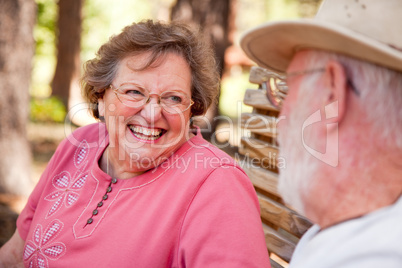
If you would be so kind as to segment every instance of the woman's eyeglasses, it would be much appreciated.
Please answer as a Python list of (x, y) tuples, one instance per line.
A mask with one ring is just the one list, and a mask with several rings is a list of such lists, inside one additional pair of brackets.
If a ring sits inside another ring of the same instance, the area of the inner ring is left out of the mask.
[(158, 96), (158, 104), (167, 112), (171, 114), (176, 114), (181, 113), (189, 109), (194, 103), (184, 92), (178, 91), (166, 91), (161, 94), (152, 94), (147, 90), (135, 84), (131, 83), (123, 83), (119, 88), (114, 88), (112, 84), (110, 87), (114, 92), (121, 103), (126, 106), (135, 108), (139, 108), (150, 102), (151, 96)]

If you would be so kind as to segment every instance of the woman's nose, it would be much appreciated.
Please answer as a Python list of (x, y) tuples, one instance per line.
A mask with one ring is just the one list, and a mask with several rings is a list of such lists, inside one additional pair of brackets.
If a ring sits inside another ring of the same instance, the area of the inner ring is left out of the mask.
[(162, 108), (159, 102), (159, 100), (158, 96), (153, 96), (155, 97), (151, 97), (147, 103), (142, 107), (141, 113), (140, 113), (143, 118), (149, 122), (149, 123), (158, 121), (161, 118), (162, 114)]

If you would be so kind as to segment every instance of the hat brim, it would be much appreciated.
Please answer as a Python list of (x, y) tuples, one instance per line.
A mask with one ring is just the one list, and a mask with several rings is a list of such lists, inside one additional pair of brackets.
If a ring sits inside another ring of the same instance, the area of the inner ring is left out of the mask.
[(395, 70), (402, 71), (402, 51), (346, 28), (328, 22), (315, 19), (305, 19), (296, 21), (284, 21), (264, 24), (247, 32), (242, 38), (240, 44), (247, 56), (259, 65), (277, 72), (284, 73), (286, 70), (292, 58), (297, 51), (308, 49), (315, 49), (329, 51), (360, 59), (384, 66)]

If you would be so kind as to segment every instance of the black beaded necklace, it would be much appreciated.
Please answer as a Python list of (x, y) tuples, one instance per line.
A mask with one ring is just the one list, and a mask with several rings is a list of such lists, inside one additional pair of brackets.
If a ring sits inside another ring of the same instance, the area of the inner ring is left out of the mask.
[[(103, 196), (101, 201), (98, 203), (96, 208), (92, 211), (92, 215), (91, 216), (87, 221), (85, 226), (94, 222), (94, 218), (93, 217), (97, 215), (99, 213), (98, 209), (103, 206), (103, 202), (107, 200), (108, 199), (108, 195), (112, 190), (112, 185), (117, 183), (117, 178), (112, 178), (112, 179), (106, 190), (106, 192)], [(109, 163), (108, 150), (106, 150), (107, 163), (107, 167), (106, 173), (109, 174)]]

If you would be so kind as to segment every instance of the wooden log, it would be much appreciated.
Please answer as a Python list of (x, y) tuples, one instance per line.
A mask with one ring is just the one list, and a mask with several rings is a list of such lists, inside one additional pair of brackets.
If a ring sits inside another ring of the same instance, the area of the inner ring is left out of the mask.
[(271, 254), (270, 259), (272, 268), (284, 268), (290, 260), (296, 244), (298, 240), (312, 224), (309, 220), (290, 207), (283, 203), (277, 188), (278, 182), (278, 167), (283, 166), (283, 161), (278, 155), (278, 149), (276, 141), (277, 135), (277, 131), (276, 127), (279, 110), (272, 106), (266, 97), (266, 93), (261, 85), (273, 76), (282, 79), (280, 75), (272, 73), (268, 70), (260, 67), (254, 66), (250, 72), (250, 82), (259, 85), (259, 89), (247, 89), (243, 100), (244, 104), (254, 107), (253, 113), (244, 113), (241, 117), (241, 127), (251, 132), (252, 137), (242, 137), (239, 149), (239, 153), (243, 155), (241, 164), (257, 191), (261, 212), (261, 216), (268, 250)]
[(253, 133), (255, 133), (266, 136), (276, 138), (277, 136), (277, 131), (276, 126), (277, 118), (273, 116), (268, 116), (259, 114), (251, 113), (243, 113), (241, 116), (241, 127), (245, 129), (249, 130)]
[(278, 159), (278, 149), (276, 146), (251, 137), (241, 137), (241, 145), (242, 145), (239, 149), (239, 153), (240, 153), (247, 157), (255, 164), (259, 164), (261, 167), (272, 170), (277, 168), (281, 163), (280, 159)]
[(262, 83), (267, 81), (269, 76), (272, 74), (273, 74), (282, 78), (282, 79), (286, 78), (282, 74), (270, 71), (264, 68), (257, 66), (252, 66), (250, 70), (249, 80), (251, 83), (258, 84), (262, 84)]
[(268, 100), (265, 94), (264, 90), (247, 89), (243, 100), (244, 104), (257, 108), (266, 110), (275, 111), (280, 111), (272, 105)]
[(280, 197), (280, 195), (277, 190), (278, 178), (278, 174), (260, 167), (251, 166), (246, 166), (244, 165), (243, 169), (244, 169), (246, 173), (255, 187), (278, 197)]
[(289, 262), (295, 248), (295, 243), (288, 239), (283, 235), (276, 231), (270, 227), (264, 224), (263, 223), (263, 228), (265, 236), (266, 244), (269, 251), (269, 252), (274, 253), (287, 262)]
[(312, 226), (312, 223), (306, 218), (302, 216), (295, 211), (290, 209), (285, 206), (270, 199), (260, 194), (258, 194), (261, 212), (261, 217), (265, 220), (299, 238)]
[(270, 258), (270, 260), (271, 268), (283, 268), (283, 266), (278, 263), (274, 260)]

